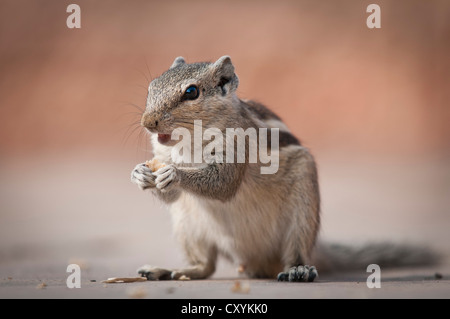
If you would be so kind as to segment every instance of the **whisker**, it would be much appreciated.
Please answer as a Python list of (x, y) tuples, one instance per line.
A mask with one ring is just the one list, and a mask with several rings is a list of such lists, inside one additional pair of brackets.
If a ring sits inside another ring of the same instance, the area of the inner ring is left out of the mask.
[[(150, 153), (149, 149), (148, 151), (148, 147), (150, 140), (149, 132), (144, 129), (140, 131), (139, 135), (139, 139), (137, 147), (137, 151), (143, 151), (146, 155)], [(145, 144), (143, 149), (141, 146), (141, 140), (143, 139), (145, 140)]]
[(128, 141), (131, 136), (138, 128), (138, 126), (135, 126), (128, 134), (124, 134), (123, 136), (122, 143), (122, 147), (125, 147), (127, 145)]
[(138, 115), (140, 118), (142, 115), (142, 113), (138, 112), (125, 112), (127, 113), (123, 113), (122, 116), (133, 114), (134, 115)]
[(129, 130), (137, 126), (140, 126), (141, 122), (140, 124), (140, 121), (136, 121), (134, 122), (129, 124), (125, 132), (123, 133), (126, 134), (130, 131)]
[(137, 71), (142, 75), (143, 75), (147, 82), (148, 83), (150, 83), (149, 79), (145, 73), (138, 69), (134, 69)]
[[(150, 153), (149, 148), (150, 140), (150, 136), (147, 137), (149, 138), (145, 138), (146, 143), (145, 147), (146, 147), (145, 151), (146, 153)], [(144, 136), (147, 135), (149, 135), (147, 131), (146, 133), (144, 130)]]
[(153, 81), (153, 79), (152, 75), (150, 71), (149, 65), (148, 65), (146, 57), (144, 57), (146, 66), (147, 68), (147, 70), (149, 74), (151, 81)]
[(130, 102), (127, 103), (122, 106), (129, 106), (133, 107), (139, 111), (141, 112), (141, 114), (145, 112), (145, 106), (144, 108), (136, 104), (132, 103), (128, 103)]
[(141, 129), (143, 128), (139, 125), (136, 125), (130, 132), (128, 128), (129, 134), (127, 134), (125, 139), (123, 143), (124, 147), (126, 145), (129, 139), (136, 131), (136, 130)]
[(136, 155), (137, 157), (140, 149), (140, 148), (142, 136), (143, 130), (140, 130), (138, 136), (138, 140), (136, 148)]
[(137, 87), (142, 88), (147, 92), (148, 91), (148, 87), (144, 86), (140, 84), (135, 84)]

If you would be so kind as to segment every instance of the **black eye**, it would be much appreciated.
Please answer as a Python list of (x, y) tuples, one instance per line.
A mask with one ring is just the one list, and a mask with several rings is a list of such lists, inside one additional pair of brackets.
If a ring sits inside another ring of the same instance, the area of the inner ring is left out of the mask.
[(194, 85), (190, 85), (186, 90), (182, 98), (182, 100), (195, 100), (199, 95), (199, 89)]

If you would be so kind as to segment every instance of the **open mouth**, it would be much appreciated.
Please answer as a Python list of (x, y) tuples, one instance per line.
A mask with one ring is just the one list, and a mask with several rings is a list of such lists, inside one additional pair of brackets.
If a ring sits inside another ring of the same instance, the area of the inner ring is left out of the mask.
[(168, 143), (171, 139), (171, 134), (162, 134), (158, 133), (158, 142), (162, 144), (164, 144)]

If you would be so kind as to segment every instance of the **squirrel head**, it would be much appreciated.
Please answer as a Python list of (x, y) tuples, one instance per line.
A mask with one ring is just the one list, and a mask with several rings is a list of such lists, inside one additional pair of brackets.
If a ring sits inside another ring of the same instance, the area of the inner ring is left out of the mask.
[(194, 127), (194, 120), (202, 120), (204, 127), (217, 122), (217, 118), (224, 116), (233, 109), (232, 104), (237, 99), (236, 92), (239, 80), (234, 71), (234, 67), (229, 56), (223, 56), (213, 63), (197, 63), (187, 64), (183, 57), (177, 57), (170, 68), (160, 76), (151, 82), (148, 89), (147, 105), (140, 123), (151, 132), (161, 135), (170, 135), (173, 130), (178, 127), (184, 127), (191, 131)]

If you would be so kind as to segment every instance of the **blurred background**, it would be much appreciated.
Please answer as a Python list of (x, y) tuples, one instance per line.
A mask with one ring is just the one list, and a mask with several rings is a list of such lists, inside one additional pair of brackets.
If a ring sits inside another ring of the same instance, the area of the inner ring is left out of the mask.
[[(68, 1), (0, 0), (0, 277), (12, 276), (26, 278), (65, 275), (67, 263), (75, 261), (99, 276), (133, 275), (138, 266), (147, 263), (168, 267), (182, 266), (185, 260), (171, 235), (170, 217), (165, 208), (148, 193), (131, 184), (129, 174), (136, 164), (151, 158), (150, 146), (137, 122), (145, 102), (148, 83), (167, 69), (175, 57), (184, 56), (188, 62), (214, 61), (223, 55), (230, 55), (240, 79), (239, 97), (259, 100), (280, 115), (291, 129), (314, 154), (318, 163), (322, 196), (323, 225), (321, 235), (325, 240), (356, 243), (377, 240), (426, 243), (448, 253), (450, 218), (450, 92), (450, 3), (446, 1), (370, 1), (358, 0), (336, 1), (136, 1), (74, 1), (81, 7), (81, 29), (69, 29), (66, 25)], [(381, 29), (368, 29), (366, 8), (371, 2), (381, 6)], [(215, 276), (233, 276), (234, 265), (223, 264)]]

